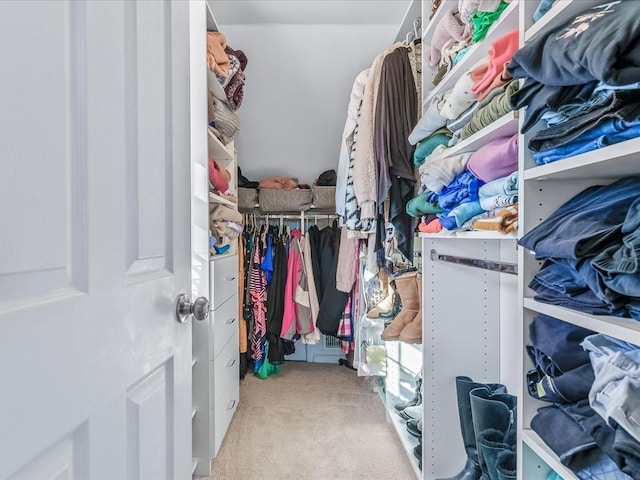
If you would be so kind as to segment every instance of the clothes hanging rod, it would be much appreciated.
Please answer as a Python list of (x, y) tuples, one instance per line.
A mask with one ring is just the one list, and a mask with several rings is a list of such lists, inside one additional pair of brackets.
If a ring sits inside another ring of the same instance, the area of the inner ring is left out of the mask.
[[(297, 215), (273, 214), (268, 214), (264, 213), (260, 214), (245, 213), (245, 215), (252, 216), (257, 218), (290, 219), (295, 220), (299, 220), (303, 217), (299, 214)], [(329, 219), (338, 219), (340, 216), (333, 214), (305, 214), (303, 218), (310, 219), (308, 218)]]
[(517, 264), (513, 263), (493, 261), (483, 260), (450, 255), (440, 254), (435, 250), (433, 248), (430, 253), (430, 257), (432, 261), (441, 261), (493, 271), (510, 274), (517, 275), (518, 271)]

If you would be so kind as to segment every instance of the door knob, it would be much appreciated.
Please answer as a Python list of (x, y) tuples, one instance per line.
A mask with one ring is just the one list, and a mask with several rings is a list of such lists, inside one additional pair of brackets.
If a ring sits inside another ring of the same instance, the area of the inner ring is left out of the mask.
[(186, 294), (180, 294), (176, 303), (176, 317), (178, 322), (182, 323), (186, 322), (188, 316), (193, 315), (198, 320), (202, 321), (208, 318), (210, 307), (208, 299), (204, 297), (199, 297), (192, 303)]

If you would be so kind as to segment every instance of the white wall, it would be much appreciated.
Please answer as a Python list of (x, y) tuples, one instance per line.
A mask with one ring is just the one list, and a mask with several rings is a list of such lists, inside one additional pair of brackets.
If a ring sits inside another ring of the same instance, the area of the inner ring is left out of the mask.
[(369, 67), (375, 57), (394, 41), (399, 25), (331, 25), (254, 24), (221, 26), (231, 48), (244, 50), (248, 58), (243, 103), (238, 112), (242, 125), (236, 144), (240, 168), (250, 180), (258, 180), (269, 175), (295, 176), (303, 183), (311, 183), (322, 171), (337, 167), (341, 136), (352, 85), (356, 75), (362, 70)]

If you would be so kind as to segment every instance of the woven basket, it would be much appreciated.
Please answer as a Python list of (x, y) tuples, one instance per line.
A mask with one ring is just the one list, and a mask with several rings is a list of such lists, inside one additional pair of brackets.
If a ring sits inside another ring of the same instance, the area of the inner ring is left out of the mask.
[(238, 187), (238, 204), (240, 210), (248, 210), (256, 208), (258, 201), (258, 189), (252, 188), (248, 188)]
[(310, 189), (293, 189), (289, 190), (275, 189), (267, 189), (261, 188), (259, 191), (259, 203), (261, 212), (294, 212), (305, 211), (310, 208), (312, 200), (312, 193)]
[(336, 186), (322, 186), (312, 185), (313, 200), (313, 204), (315, 208), (322, 209), (328, 209), (335, 208), (335, 204)]

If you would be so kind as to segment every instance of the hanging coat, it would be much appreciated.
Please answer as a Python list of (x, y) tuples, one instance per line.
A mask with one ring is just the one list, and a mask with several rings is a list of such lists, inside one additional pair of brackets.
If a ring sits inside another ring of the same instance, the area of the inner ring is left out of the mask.
[(338, 336), (338, 328), (349, 297), (349, 293), (339, 291), (336, 287), (336, 276), (341, 232), (335, 221), (333, 227), (325, 227), (320, 233), (320, 265), (321, 271), (320, 280), (322, 294), (320, 304), (320, 309), (316, 323), (319, 330), (326, 335), (333, 336)]

